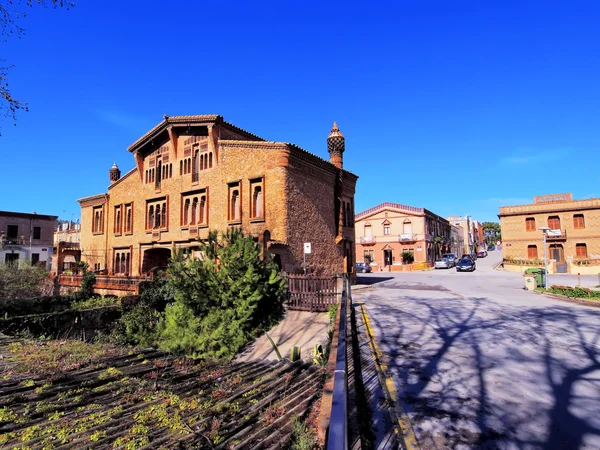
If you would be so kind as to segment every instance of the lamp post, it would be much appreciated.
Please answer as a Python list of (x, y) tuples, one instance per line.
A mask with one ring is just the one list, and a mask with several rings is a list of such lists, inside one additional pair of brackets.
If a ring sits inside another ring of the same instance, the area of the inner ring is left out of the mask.
[(547, 259), (547, 250), (546, 241), (547, 231), (551, 229), (552, 228), (546, 227), (542, 227), (538, 228), (543, 232), (543, 237), (544, 259), (544, 266), (545, 270), (544, 275), (544, 284), (545, 289), (548, 289), (548, 285), (547, 280), (548, 276)]

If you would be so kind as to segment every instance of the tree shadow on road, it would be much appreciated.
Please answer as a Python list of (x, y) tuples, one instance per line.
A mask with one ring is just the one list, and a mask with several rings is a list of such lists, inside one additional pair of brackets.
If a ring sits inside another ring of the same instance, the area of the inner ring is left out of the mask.
[(398, 305), (369, 302), (368, 309), (374, 326), (381, 333), (379, 340), (390, 369), (396, 378), (404, 406), (416, 427), (415, 431), (424, 449), (480, 448), (484, 449), (513, 448), (551, 450), (564, 449), (599, 448), (600, 438), (600, 352), (600, 310), (569, 306), (531, 307), (504, 305), (481, 298), (460, 299), (453, 297), (432, 300), (404, 295)]

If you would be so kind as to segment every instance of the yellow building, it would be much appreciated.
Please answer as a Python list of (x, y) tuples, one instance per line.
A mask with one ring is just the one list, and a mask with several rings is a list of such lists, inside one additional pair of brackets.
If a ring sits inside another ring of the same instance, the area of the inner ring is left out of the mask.
[(357, 177), (343, 169), (344, 138), (335, 123), (327, 141), (330, 160), (325, 160), (292, 144), (267, 141), (224, 121), (220, 115), (167, 117), (129, 147), (137, 166), (122, 176), (116, 164), (111, 168), (109, 192), (80, 199), (82, 260), (89, 263), (90, 269), (118, 277), (143, 276), (157, 268), (166, 266), (174, 251), (181, 250), (193, 255), (199, 250), (198, 241), (207, 237), (209, 230), (223, 231), (231, 227), (241, 228), (245, 234), (254, 236), (285, 272), (302, 271), (304, 243), (312, 243), (312, 253), (306, 257), (310, 272), (335, 274), (354, 271), (354, 226), (350, 219), (354, 214), (354, 194)]
[(501, 207), (499, 216), (502, 232), (504, 265), (508, 270), (523, 271), (529, 265), (543, 262), (544, 256), (543, 233), (542, 228), (546, 227), (546, 248), (549, 273), (600, 273), (600, 199), (573, 200), (571, 193), (560, 194), (535, 196), (533, 204)]

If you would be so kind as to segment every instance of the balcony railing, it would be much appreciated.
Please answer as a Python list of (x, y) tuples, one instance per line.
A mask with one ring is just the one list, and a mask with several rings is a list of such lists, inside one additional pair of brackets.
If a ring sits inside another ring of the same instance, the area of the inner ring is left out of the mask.
[(408, 233), (404, 233), (406, 234), (402, 234), (398, 235), (398, 241), (402, 243), (403, 242), (405, 243), (414, 242), (418, 240), (416, 234)]
[(551, 241), (566, 240), (567, 236), (566, 228), (565, 230), (557, 229), (551, 229), (546, 232), (546, 239), (547, 241)]
[(375, 245), (376, 243), (376, 237), (360, 237), (359, 240), (361, 245)]
[(24, 237), (15, 237), (1, 236), (0, 238), (0, 242), (4, 245), (25, 245), (26, 241)]

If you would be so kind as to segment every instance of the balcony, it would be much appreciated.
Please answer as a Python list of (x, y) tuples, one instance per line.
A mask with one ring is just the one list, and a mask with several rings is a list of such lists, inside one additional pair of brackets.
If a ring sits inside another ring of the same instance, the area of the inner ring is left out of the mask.
[(371, 246), (376, 244), (376, 237), (360, 237), (360, 244), (364, 246)]
[(5, 235), (1, 235), (3, 236), (0, 236), (0, 245), (4, 246), (9, 245), (25, 245), (25, 238), (24, 236), (18, 237), (10, 237)]
[(551, 229), (546, 232), (546, 241), (565, 241), (567, 238), (567, 233), (565, 228), (565, 230), (557, 229)]
[(415, 243), (418, 239), (416, 234), (412, 234), (408, 233), (410, 234), (402, 234), (398, 235), (398, 240), (400, 243), (404, 243), (408, 244), (411, 243)]

